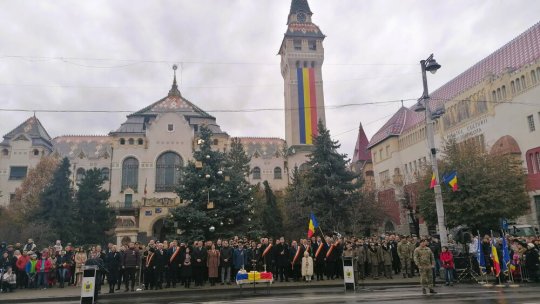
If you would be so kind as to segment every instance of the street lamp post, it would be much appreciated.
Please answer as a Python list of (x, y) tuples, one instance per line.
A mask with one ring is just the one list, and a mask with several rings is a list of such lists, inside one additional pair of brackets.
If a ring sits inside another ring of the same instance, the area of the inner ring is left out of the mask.
[(423, 93), (415, 109), (418, 112), (425, 111), (426, 123), (426, 134), (430, 155), (430, 159), (432, 166), (432, 170), (436, 180), (436, 184), (434, 188), (436, 208), (441, 245), (446, 247), (448, 244), (448, 239), (445, 221), (445, 217), (438, 168), (436, 153), (434, 134), (434, 121), (432, 112), (429, 104), (430, 100), (427, 83), (426, 70), (434, 74), (441, 66), (435, 60), (432, 53), (426, 60), (421, 60), (420, 62), (422, 74), (423, 86)]

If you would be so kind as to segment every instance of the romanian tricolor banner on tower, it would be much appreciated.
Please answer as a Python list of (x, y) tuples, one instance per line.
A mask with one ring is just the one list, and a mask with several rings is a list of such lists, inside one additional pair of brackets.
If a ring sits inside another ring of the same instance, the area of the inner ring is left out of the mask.
[(431, 179), (430, 185), (430, 189), (433, 189), (436, 185), (437, 184), (435, 175), (433, 172)]
[(307, 235), (309, 239), (310, 238), (315, 234), (315, 229), (318, 228), (318, 222), (315, 217), (313, 213), (311, 213), (310, 218), (310, 220), (308, 226), (308, 231)]
[(300, 138), (300, 144), (313, 144), (313, 137), (317, 135), (318, 114), (317, 111), (317, 98), (315, 82), (315, 68), (297, 68), (298, 90), (298, 107)]

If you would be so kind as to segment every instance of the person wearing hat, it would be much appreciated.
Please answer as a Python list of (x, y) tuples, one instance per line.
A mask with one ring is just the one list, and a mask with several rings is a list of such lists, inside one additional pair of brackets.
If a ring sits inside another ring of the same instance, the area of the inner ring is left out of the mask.
[(428, 246), (428, 239), (422, 239), (419, 246), (414, 250), (413, 255), (414, 264), (415, 263), (419, 270), (422, 289), (423, 294), (426, 294), (426, 288), (428, 288), (430, 293), (434, 294), (436, 293), (433, 289), (433, 274), (432, 270), (435, 266), (435, 261), (434, 254)]
[(530, 281), (534, 282), (538, 282), (538, 267), (539, 255), (538, 251), (533, 243), (528, 243), (527, 245), (527, 249), (525, 253), (525, 265), (528, 275)]

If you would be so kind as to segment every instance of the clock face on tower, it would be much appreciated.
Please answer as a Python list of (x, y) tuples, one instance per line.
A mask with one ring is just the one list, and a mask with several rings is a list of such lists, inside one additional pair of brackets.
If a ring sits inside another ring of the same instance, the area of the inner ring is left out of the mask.
[(301, 12), (297, 14), (297, 20), (302, 23), (306, 22), (306, 14)]

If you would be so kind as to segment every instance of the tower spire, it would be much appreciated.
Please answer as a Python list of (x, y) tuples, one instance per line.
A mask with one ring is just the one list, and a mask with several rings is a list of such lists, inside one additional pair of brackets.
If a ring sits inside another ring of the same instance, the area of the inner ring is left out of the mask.
[(176, 71), (178, 67), (175, 63), (172, 68), (173, 68), (174, 77), (173, 79), (173, 83), (168, 95), (171, 96), (181, 96), (181, 94), (178, 88), (176, 77)]

